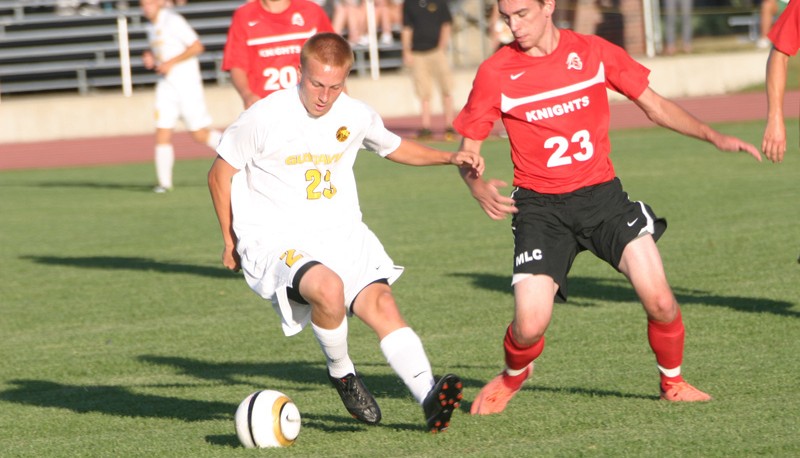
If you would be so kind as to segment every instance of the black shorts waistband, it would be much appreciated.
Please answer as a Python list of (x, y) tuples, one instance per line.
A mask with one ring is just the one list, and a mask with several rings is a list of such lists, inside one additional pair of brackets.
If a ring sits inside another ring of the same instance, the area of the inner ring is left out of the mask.
[(570, 200), (574, 198), (581, 198), (590, 197), (597, 193), (608, 189), (621, 188), (621, 183), (617, 177), (609, 181), (583, 187), (571, 192), (558, 194), (552, 194), (542, 193), (529, 189), (520, 187), (516, 187), (511, 196), (516, 200), (529, 198), (542, 201), (557, 202), (562, 202)]

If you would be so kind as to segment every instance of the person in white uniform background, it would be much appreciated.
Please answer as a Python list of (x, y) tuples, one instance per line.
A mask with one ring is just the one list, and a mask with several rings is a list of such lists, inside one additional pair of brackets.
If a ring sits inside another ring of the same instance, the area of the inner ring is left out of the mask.
[(217, 150), (218, 155), (209, 172), (209, 187), (224, 241), (222, 263), (229, 269), (242, 272), (253, 292), (270, 301), (281, 318), (285, 336), (298, 334), (309, 322), (326, 358), (329, 379), (336, 388), (347, 410), (357, 419), (371, 425), (380, 422), (381, 411), (354, 366), (348, 352), (348, 316), (356, 315), (375, 332), (387, 361), (422, 406), (428, 429), (435, 432), (447, 429), (452, 411), (460, 405), (462, 383), (458, 377), (449, 373), (436, 382), (421, 340), (401, 317), (390, 286), (401, 274), (402, 268), (394, 264), (373, 232), (362, 222), (353, 167), (358, 152), (362, 147), (394, 162), (411, 165), (453, 164), (480, 176), (485, 165), (479, 154), (440, 151), (399, 137), (385, 128), (381, 118), (371, 107), (343, 93), (354, 55), (347, 41), (335, 33), (320, 33), (309, 39), (301, 50), (300, 85), (275, 92), (252, 105), (225, 131)]
[(219, 130), (211, 128), (212, 120), (206, 107), (198, 56), (205, 50), (196, 32), (182, 16), (170, 8), (164, 7), (164, 0), (140, 0), (141, 9), (148, 22), (145, 26), (150, 49), (144, 52), (142, 57), (145, 68), (155, 70), (160, 76), (155, 89), (155, 121), (156, 129), (155, 166), (158, 183), (154, 191), (160, 193), (172, 190), (173, 184), (174, 149), (172, 143), (172, 133), (179, 119), (183, 120), (185, 126), (194, 140), (213, 149), (217, 146), (221, 135)]

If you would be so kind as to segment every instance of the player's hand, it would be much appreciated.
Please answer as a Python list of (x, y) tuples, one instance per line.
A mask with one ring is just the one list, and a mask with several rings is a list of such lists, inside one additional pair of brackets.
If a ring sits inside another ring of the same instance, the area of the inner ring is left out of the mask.
[(148, 51), (145, 51), (142, 55), (142, 62), (145, 69), (150, 70), (154, 69), (155, 65), (155, 59), (152, 53)]
[(721, 134), (711, 142), (721, 151), (736, 152), (742, 151), (748, 153), (761, 163), (762, 157), (758, 149), (753, 145), (735, 137)]
[(507, 183), (500, 180), (494, 179), (487, 181), (479, 179), (472, 182), (470, 186), (473, 196), (487, 215), (494, 220), (499, 220), (504, 219), (506, 215), (519, 212), (513, 199), (503, 195), (499, 192), (499, 188), (507, 187)]
[(222, 255), (222, 262), (225, 267), (234, 272), (239, 272), (241, 268), (241, 262), (240, 257), (238, 253), (234, 247), (230, 247), (226, 246), (223, 250)]
[(765, 130), (762, 142), (762, 150), (768, 159), (774, 163), (778, 163), (782, 162), (786, 148), (786, 136), (785, 127), (782, 122), (772, 121), (768, 120)]
[(171, 60), (166, 62), (162, 62), (161, 64), (157, 65), (156, 69), (157, 73), (166, 76), (171, 70), (174, 64)]
[(470, 168), (469, 172), (473, 178), (481, 177), (485, 169), (485, 165), (483, 157), (479, 154), (469, 151), (460, 151), (453, 154), (450, 159), (450, 163), (462, 168)]

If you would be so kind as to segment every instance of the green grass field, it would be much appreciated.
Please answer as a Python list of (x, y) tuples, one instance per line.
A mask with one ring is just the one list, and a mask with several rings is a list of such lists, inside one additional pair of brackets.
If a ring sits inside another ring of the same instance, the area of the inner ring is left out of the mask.
[[(707, 145), (661, 129), (612, 132), (616, 169), (632, 199), (647, 201), (671, 226), (659, 244), (671, 283), (682, 305), (687, 334), (684, 375), (716, 400), (703, 405), (675, 405), (658, 400), (655, 360), (647, 344), (644, 313), (623, 277), (586, 253), (578, 257), (570, 277), (570, 302), (556, 306), (545, 352), (538, 362), (535, 374), (502, 415), (476, 418), (467, 414), (470, 403), (482, 385), (502, 368), (501, 338), (513, 311), (509, 285), (512, 256), (510, 221), (493, 222), (483, 215), (452, 168), (406, 168), (363, 153), (356, 165), (365, 219), (406, 272), (393, 289), (404, 314), (424, 341), (436, 373), (456, 372), (465, 380), (465, 402), (445, 434), (424, 433), (422, 412), (385, 362), (374, 337), (361, 322), (351, 321), (351, 354), (385, 413), (380, 427), (366, 427), (349, 417), (327, 380), (322, 356), (310, 330), (286, 339), (270, 306), (250, 291), (241, 277), (225, 270), (219, 262), (221, 240), (205, 182), (209, 160), (181, 161), (176, 166), (176, 191), (164, 196), (151, 193), (152, 164), (0, 172), (0, 455), (6, 457), (423, 456), (704, 456), (800, 456), (798, 357), (800, 353), (800, 230), (800, 160), (795, 129), (790, 129), (792, 147), (784, 164), (757, 163), (743, 154), (726, 156)], [(268, 388), (281, 390), (293, 398), (304, 416), (299, 441), (289, 449), (249, 451), (238, 445), (232, 418), (239, 402), (252, 391)], [(487, 175), (508, 180), (512, 176), (505, 141), (486, 143)], [(719, 126), (723, 130), (760, 144), (762, 122)]]

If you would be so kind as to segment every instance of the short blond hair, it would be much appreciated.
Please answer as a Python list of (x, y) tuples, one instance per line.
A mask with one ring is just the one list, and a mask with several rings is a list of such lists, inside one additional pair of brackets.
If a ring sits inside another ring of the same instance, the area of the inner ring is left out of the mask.
[(303, 46), (300, 57), (301, 66), (306, 67), (309, 59), (313, 58), (326, 65), (344, 68), (351, 68), (354, 61), (354, 57), (352, 49), (347, 41), (337, 33), (325, 33), (317, 34), (308, 39)]

